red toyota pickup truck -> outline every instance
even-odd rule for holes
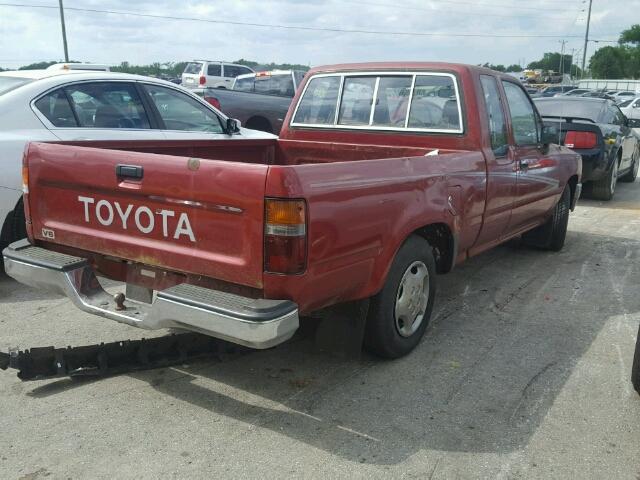
[[[421,339],[432,311],[437,278],[470,257],[519,235],[538,247],[559,250],[564,244],[568,217],[581,191],[581,160],[578,154],[552,143],[554,133],[545,129],[536,108],[517,80],[480,67],[443,63],[379,63],[324,66],[310,71],[292,103],[278,140],[242,140],[182,141],[77,142],[73,144],[30,143],[25,153],[23,170],[28,241],[14,243],[3,252],[6,272],[22,283],[61,292],[87,312],[143,328],[174,328],[199,332],[255,348],[268,348],[289,339],[299,326],[299,316],[332,306],[365,304],[364,347],[380,356],[394,358],[409,353]],[[98,276],[126,282],[126,298],[115,298],[100,286]]]

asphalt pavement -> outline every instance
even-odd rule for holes
[[[640,398],[630,384],[630,369],[640,317],[640,183],[620,184],[612,202],[582,200],[571,217],[566,247],[559,254],[530,249],[514,241],[474,258],[440,279],[432,322],[421,344],[411,355],[397,361],[382,361],[367,355],[349,360],[316,351],[310,336],[301,335],[272,350],[235,354],[185,365],[94,380],[61,379],[21,383],[13,371],[0,371],[0,479],[231,478],[627,479],[640,480]],[[0,349],[91,344],[143,337],[149,333],[80,312],[64,298],[30,289],[4,277],[0,278]]]

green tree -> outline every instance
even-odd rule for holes
[[[590,71],[593,78],[608,78],[612,79],[625,77],[625,65],[628,55],[624,48],[611,46],[607,46],[599,49],[592,55],[589,64]]]
[[[513,64],[506,67],[506,69],[507,72],[519,72],[523,70],[523,69],[520,65],[516,64]]]
[[[58,62],[54,61],[50,61],[48,62],[38,62],[30,64],[25,66],[19,67],[18,71],[19,70],[27,70],[44,69]]]
[[[480,66],[496,71],[500,72],[504,72],[506,71],[505,66],[501,64],[497,65],[494,65],[487,62]]]
[[[623,44],[624,43],[631,43],[637,45],[635,46],[640,46],[640,24],[634,24],[628,29],[622,31],[619,39],[619,43]]]
[[[561,64],[562,54],[558,52],[546,52],[541,60],[535,61],[528,64],[527,68],[532,69],[539,69],[549,71],[560,72]],[[572,69],[572,56],[565,54],[562,66],[563,71],[567,73]]]

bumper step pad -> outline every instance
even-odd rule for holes
[[[0,369],[5,370],[9,368],[18,370],[17,377],[24,381],[64,377],[79,377],[83,376],[102,377],[134,371],[144,370],[187,363],[195,359],[218,357],[223,354],[235,352],[243,348],[208,336],[195,333],[186,333],[148,339],[122,341],[84,346],[60,348],[51,347],[35,347],[24,351],[14,350],[8,353],[0,352]]]
[[[31,264],[37,266],[64,272],[79,268],[88,265],[88,261],[84,258],[74,256],[53,251],[47,250],[43,248],[31,245],[26,238],[12,244],[10,248],[6,249],[3,253],[5,257],[21,261],[27,261]]]

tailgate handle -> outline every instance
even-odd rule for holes
[[[117,177],[122,178],[139,179],[143,179],[143,167],[139,166],[118,164],[116,167],[116,173]]]

